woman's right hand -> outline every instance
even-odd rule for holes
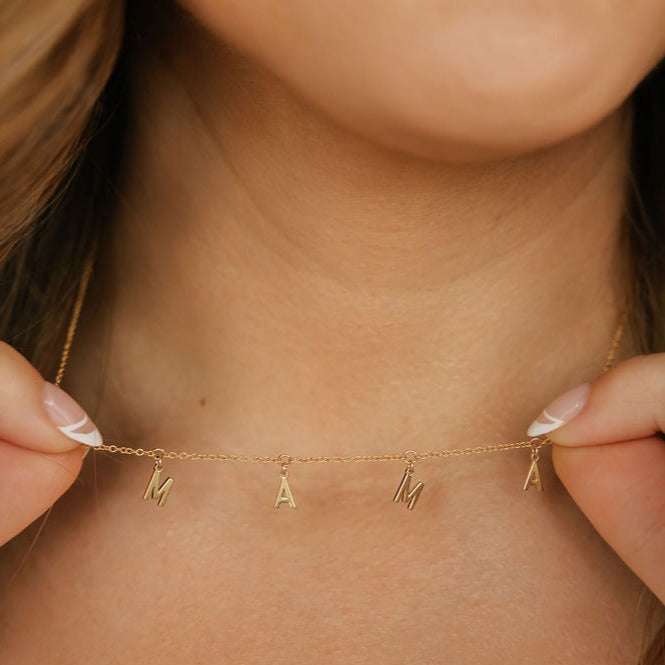
[[[0,546],[10,540],[41,515],[70,487],[78,475],[85,452],[92,446],[100,445],[102,441],[98,431],[78,404],[59,388],[45,381],[40,374],[27,360],[8,344],[0,342]]]

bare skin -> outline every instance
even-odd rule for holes
[[[145,58],[135,77],[131,144],[121,189],[123,201],[91,292],[65,385],[91,413],[106,439],[163,448],[258,454],[367,454],[452,447],[524,439],[526,426],[551,397],[599,373],[627,284],[620,232],[628,149],[629,108],[610,109],[595,123],[563,138],[558,123],[536,153],[524,151],[535,139],[485,147],[503,158],[476,162],[477,144],[459,163],[460,139],[441,141],[438,158],[384,142],[309,102],[257,60],[184,23],[169,40],[170,58]],[[296,466],[290,474],[298,509],[272,510],[278,472],[270,466],[223,466],[180,463],[168,467],[177,481],[165,511],[139,499],[151,468],[147,462],[90,455],[80,481],[56,505],[38,542],[3,603],[0,660],[24,665],[51,654],[52,662],[130,663],[137,653],[154,653],[166,665],[184,662],[361,663],[633,663],[641,645],[646,606],[642,584],[598,536],[544,463],[545,495],[520,492],[529,456],[517,452],[445,462],[418,462],[415,469],[427,486],[414,512],[389,501],[402,473],[401,464]],[[6,581],[24,552],[18,538],[1,564]],[[618,359],[634,354],[627,337]]]

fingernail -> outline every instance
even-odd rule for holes
[[[538,436],[552,431],[560,427],[578,414],[586,402],[590,389],[590,383],[586,382],[564,393],[551,402],[531,424],[527,431],[527,436]]]
[[[98,446],[102,444],[102,438],[98,430],[82,408],[63,390],[51,383],[44,381],[43,394],[44,406],[49,417],[59,430],[72,440],[91,446]]]

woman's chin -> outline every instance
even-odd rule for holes
[[[257,63],[267,68],[300,96],[350,130],[395,149],[435,159],[471,161],[509,157],[547,147],[584,132],[620,107],[634,88],[665,53],[665,4],[660,0],[626,0],[610,3],[558,0],[548,3],[467,0],[460,2],[450,0],[389,2],[369,0],[354,4],[317,0],[315,12],[309,0],[265,0],[260,3],[236,3],[207,0],[181,0],[208,30],[221,41],[233,44]]]

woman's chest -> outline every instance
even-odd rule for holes
[[[5,581],[26,549],[14,542],[2,561],[4,586],[0,625],[0,661],[14,664],[93,662],[100,665],[154,660],[162,665],[205,662],[290,663],[441,663],[552,662],[608,665],[634,662],[641,642],[646,606],[640,605],[641,585],[597,537],[550,476],[548,494],[514,491],[501,480],[482,487],[462,471],[443,483],[428,482],[414,510],[392,501],[393,483],[380,481],[369,469],[353,470],[337,483],[322,469],[289,479],[298,507],[273,509],[277,475],[248,469],[219,475],[209,469],[182,473],[179,484],[163,508],[142,499],[138,473],[101,475],[93,485],[89,473],[55,507],[20,573],[9,587]]]

